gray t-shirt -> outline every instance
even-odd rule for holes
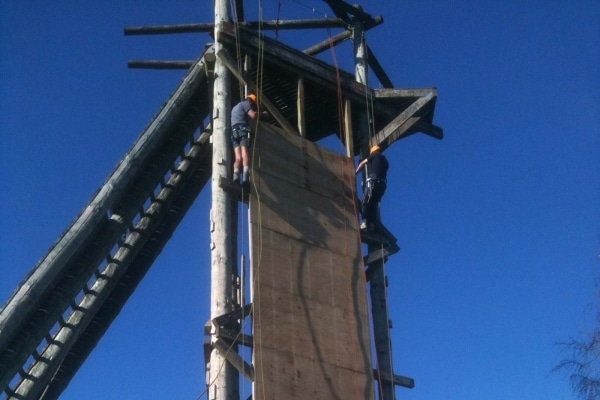
[[[235,126],[237,124],[248,124],[248,113],[252,108],[251,102],[247,99],[242,101],[233,107],[231,114],[231,126]]]

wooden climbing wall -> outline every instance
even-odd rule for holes
[[[374,394],[364,269],[361,258],[358,224],[354,201],[354,167],[351,159],[325,149],[296,135],[286,134],[271,128],[260,128],[252,150],[253,162],[250,196],[250,225],[252,245],[252,291],[255,382],[253,392],[253,399],[374,399]]]

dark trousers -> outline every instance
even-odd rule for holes
[[[383,181],[368,181],[366,185],[363,195],[363,199],[362,204],[361,211],[363,218],[368,224],[372,224],[376,222],[377,212],[379,203],[384,194],[386,190],[387,184]]]

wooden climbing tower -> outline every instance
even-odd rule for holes
[[[437,95],[435,88],[395,89],[364,40],[364,32],[381,24],[383,20],[341,0],[326,0],[337,18],[314,21],[279,21],[276,29],[342,28],[342,32],[302,52],[257,32],[256,23],[243,21],[243,1],[235,1],[237,21],[230,20],[227,1],[215,1],[215,22],[190,26],[128,28],[126,34],[189,32],[213,32],[214,40],[194,62],[130,63],[134,66],[186,68],[186,75],[101,188],[18,287],[0,311],[0,388],[5,399],[57,399],[101,338],[154,261],[199,193],[210,183],[213,202],[211,213],[213,252],[205,256],[213,259],[211,290],[213,306],[207,316],[205,350],[208,399],[239,399],[239,375],[252,382],[252,398],[395,399],[395,386],[413,387],[413,380],[394,374],[391,358],[383,263],[400,249],[392,232],[380,223],[375,232],[359,232],[354,163],[373,143],[385,148],[419,131],[441,140],[443,131],[432,123]],[[251,184],[244,187],[231,183],[231,151],[228,138],[229,109],[248,92],[258,93],[260,108],[269,112],[257,125],[253,149]],[[353,73],[339,70],[315,57],[326,47],[349,38],[354,39],[357,68]],[[239,201],[248,204],[250,277],[241,275],[235,244]],[[345,150],[341,155],[319,146],[320,139],[338,137]],[[369,66],[384,88],[372,89],[364,77]],[[269,29],[269,22],[262,21],[262,30]],[[367,285],[372,299],[368,310]]]

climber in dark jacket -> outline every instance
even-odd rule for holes
[[[386,190],[387,184],[387,172],[389,168],[389,164],[386,158],[382,153],[380,147],[376,145],[370,149],[370,155],[359,163],[356,170],[357,175],[366,165],[366,172],[367,176],[364,188],[361,212],[363,221],[361,225],[361,229],[367,229],[372,230],[376,221],[377,213],[380,201]]]

